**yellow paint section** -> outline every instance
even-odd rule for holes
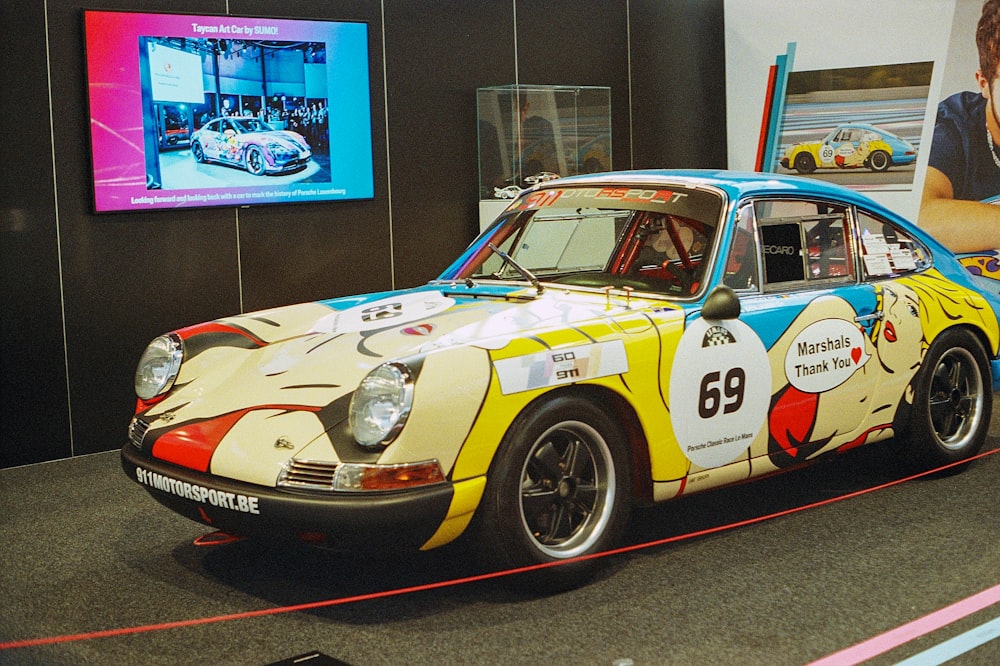
[[[318,320],[335,312],[329,307],[315,302],[281,307],[241,316],[219,319],[220,323],[237,326],[248,331],[268,343],[306,333],[311,330]]]
[[[273,487],[283,464],[288,460],[293,451],[297,451],[323,433],[322,424],[315,413],[302,411],[288,412],[270,409],[251,411],[238,421],[222,440],[212,458],[210,470],[212,474],[256,484]],[[274,445],[280,437],[288,442],[294,449]]]
[[[665,402],[665,383],[677,344],[683,331],[683,312],[674,308],[655,308],[634,300],[632,306],[647,305],[641,310],[619,312],[615,317],[570,328],[548,331],[531,338],[516,339],[502,349],[492,352],[494,361],[617,339],[624,339],[629,369],[623,374],[583,381],[581,385],[601,386],[623,397],[634,409],[647,439],[653,479],[679,479],[687,473],[689,465],[676,441]],[[453,479],[459,480],[485,475],[504,435],[517,415],[535,399],[544,394],[565,387],[546,387],[503,395],[495,373],[491,380],[484,406],[469,435],[455,464]],[[661,350],[661,335],[665,345]]]
[[[712,468],[695,468],[689,474],[682,494],[686,495],[700,491],[742,481],[750,477],[751,467],[749,459],[745,457],[740,460],[720,467]]]
[[[680,493],[683,483],[682,479],[659,482],[654,482],[653,487],[653,502],[660,502],[676,498]]]
[[[542,389],[503,396],[498,379],[494,373],[491,378],[487,397],[475,423],[455,462],[452,476],[453,480],[462,480],[485,475],[502,438],[515,417],[536,397],[549,389]]]
[[[420,549],[427,550],[444,545],[454,540],[466,530],[481,500],[486,484],[486,477],[479,477],[453,484],[454,493],[448,513],[436,532]]]
[[[174,424],[214,418],[254,406],[320,407],[329,404],[349,390],[345,387],[360,381],[368,370],[364,367],[344,364],[338,368],[337,384],[325,384],[328,379],[324,374],[327,360],[343,353],[332,343],[323,347],[325,354],[313,354],[307,363],[304,350],[317,344],[313,336],[299,338],[284,344],[252,350],[229,347],[211,348],[183,363],[175,388],[164,399],[149,410],[147,417],[150,421],[168,413],[175,417]],[[318,431],[302,445],[322,433]]]
[[[668,400],[669,394],[670,378],[678,345],[685,328],[683,316],[678,313],[664,313],[660,317],[654,318],[661,344],[657,380],[660,390],[662,417],[658,417],[651,409],[645,409],[639,412],[641,422],[649,440],[651,472],[651,478],[655,481],[680,479],[687,474],[691,463],[683,453],[676,439],[670,417]],[[636,392],[646,393],[647,387],[643,387]],[[697,390],[697,386],[692,385],[692,390]]]
[[[921,303],[921,310],[920,314],[925,338],[930,342],[943,330],[953,325],[958,320],[978,328],[986,335],[991,355],[996,355],[1000,344],[1000,328],[991,307],[981,294],[952,282],[935,269],[922,273],[899,278],[898,282],[915,290],[919,295]]]
[[[334,448],[329,432],[325,432],[304,447],[295,449],[294,452],[289,451],[290,456],[302,460],[306,460],[320,462],[339,463],[340,459]]]
[[[447,474],[458,455],[460,445],[467,437],[485,397],[491,374],[489,355],[485,350],[470,347],[456,347],[433,352],[425,358],[415,390],[411,413],[398,439],[387,448],[379,463],[384,464],[408,463],[413,461],[437,459]]]

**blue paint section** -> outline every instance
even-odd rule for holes
[[[988,642],[1000,637],[1000,617],[986,623],[898,663],[897,666],[937,666],[966,653]]]
[[[450,283],[444,283],[438,282],[411,289],[370,293],[356,296],[344,297],[319,301],[323,305],[337,311],[342,311],[352,308],[395,296],[418,294],[423,292],[438,294],[443,293],[461,303],[466,302],[479,298],[505,298],[516,292],[526,290],[525,284],[504,285],[476,285],[469,287],[462,282]]]

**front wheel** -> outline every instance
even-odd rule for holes
[[[265,159],[262,150],[256,146],[250,146],[247,150],[245,161],[246,170],[253,175],[261,175],[265,173]]]
[[[930,346],[914,385],[912,416],[904,435],[912,452],[919,462],[931,468],[964,460],[974,455],[981,449],[988,431],[992,406],[990,365],[982,345],[977,338],[968,331],[951,329],[942,333]]]
[[[490,472],[481,508],[480,533],[487,556],[500,568],[517,568],[573,558],[599,552],[614,545],[625,526],[630,509],[631,486],[626,442],[621,429],[602,408],[578,396],[561,396],[528,410],[515,421],[500,445]],[[597,567],[592,559],[546,568],[519,580],[551,589],[570,586],[584,581]]]

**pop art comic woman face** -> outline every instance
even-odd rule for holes
[[[876,330],[873,340],[881,367],[888,374],[914,373],[918,367],[923,354],[923,333],[920,317],[920,303],[917,293],[912,289],[899,283],[892,283],[881,288],[883,318]]]

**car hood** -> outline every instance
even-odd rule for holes
[[[613,315],[641,308],[644,301],[583,292],[549,289],[536,298],[534,290],[521,287],[459,287],[452,289],[435,286],[298,305],[224,319],[178,331],[185,344],[185,358],[173,390],[162,400],[139,413],[149,429],[146,443],[154,456],[192,468],[271,485],[282,462],[319,439],[332,451],[328,432],[347,418],[351,396],[362,379],[376,366],[392,360],[419,360],[450,353],[462,359],[454,364],[460,373],[474,373],[480,382],[488,382],[492,351],[502,349],[516,339],[597,322],[611,335],[622,332]],[[633,317],[628,331],[637,332]],[[248,468],[261,470],[258,475],[246,472]],[[659,309],[673,307],[657,301]],[[639,314],[649,328],[653,324]]]
[[[534,332],[555,327],[569,327],[595,319],[613,319],[614,315],[650,302],[637,298],[609,297],[602,293],[549,289],[538,297],[531,288],[504,286],[465,287],[452,285],[429,285],[421,288],[356,296],[291,306],[218,320],[217,324],[244,331],[269,350],[260,359],[282,356],[301,364],[310,361],[309,350],[314,346],[333,347],[340,358],[357,357],[357,362],[367,370],[383,362],[460,345],[469,345],[487,349],[501,349],[513,338],[531,336]],[[658,306],[669,308],[660,300]]]

